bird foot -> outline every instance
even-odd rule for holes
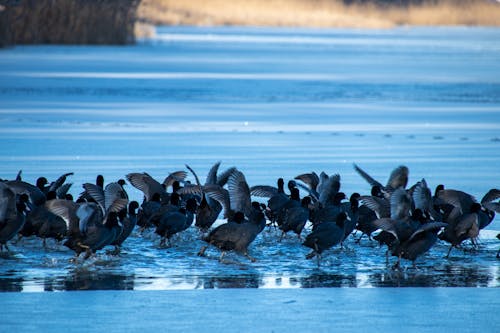
[[[306,255],[306,259],[311,259],[315,257],[316,256],[316,252],[314,251],[312,251],[312,252]]]
[[[251,255],[245,254],[245,255],[251,262],[255,262],[258,260],[256,258],[249,256]]]

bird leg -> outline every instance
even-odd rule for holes
[[[203,246],[199,251],[197,255],[200,256],[205,256],[205,252],[208,247],[209,246]]]
[[[163,237],[162,236],[159,246],[163,248],[164,246],[165,248],[166,239],[167,238]]]
[[[357,239],[355,241],[356,245],[357,243],[358,245],[363,237],[364,233],[362,233],[360,237]]]
[[[114,250],[110,251],[110,254],[113,255],[119,255],[121,250],[121,249],[119,245],[115,245]]]
[[[396,269],[400,269],[400,267],[401,253],[398,257],[398,259],[396,263],[395,263],[393,267],[394,271]]]
[[[285,233],[283,230],[282,233],[279,239],[279,242],[281,242],[285,235]]]
[[[249,255],[248,252],[246,252],[244,253],[245,257],[246,257],[252,262],[256,262],[257,260]]]
[[[76,253],[75,256],[73,258],[69,259],[69,262],[72,263],[77,263],[78,257],[78,256]]]
[[[87,247],[85,253],[86,253],[84,259],[85,260],[86,260],[91,257],[91,256],[93,253],[89,247]]]
[[[447,258],[448,259],[450,254],[453,247],[453,245],[451,245],[445,258]]]
[[[222,251],[220,256],[219,261],[222,262],[224,255],[225,257],[226,252],[224,251]]]

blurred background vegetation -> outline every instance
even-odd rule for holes
[[[500,26],[500,3],[495,0],[141,0],[0,0],[0,46],[19,44],[124,44],[133,43],[136,37],[144,37],[154,33],[153,25],[187,25],[204,26],[227,25],[325,27],[385,28],[401,25],[445,25]]]

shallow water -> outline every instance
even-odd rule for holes
[[[473,194],[479,199],[491,188],[500,186],[500,29],[481,28],[403,28],[377,31],[232,28],[159,28],[157,38],[126,47],[22,46],[0,51],[0,177],[10,179],[22,168],[24,179],[33,183],[41,174],[51,180],[66,172],[74,171],[72,194],[77,196],[83,182],[93,182],[97,174],[103,174],[108,181],[114,181],[128,173],[146,171],[159,180],[188,163],[203,179],[213,163],[221,159],[222,168],[236,166],[243,171],[250,185],[274,184],[278,177],[291,178],[306,171],[340,173],[343,192],[369,193],[370,187],[351,167],[355,162],[383,183],[393,168],[403,163],[409,167],[411,184],[425,177],[431,187],[441,184]],[[474,252],[454,250],[449,261],[443,258],[449,248],[442,242],[417,261],[417,270],[406,261],[404,271],[393,271],[385,258],[385,250],[364,238],[358,246],[352,238],[345,249],[336,248],[325,253],[321,266],[304,258],[307,251],[292,234],[279,243],[279,233],[272,229],[264,231],[249,248],[257,263],[232,253],[221,263],[218,250],[209,249],[207,259],[195,256],[202,244],[199,232],[193,228],[173,239],[173,248],[159,248],[159,239],[150,233],[134,233],[118,258],[103,253],[86,262],[70,263],[73,254],[61,245],[50,242],[46,250],[37,239],[24,239],[11,246],[13,253],[0,256],[0,290],[24,291],[98,289],[117,289],[278,288],[413,286],[457,286],[500,287],[497,231],[500,227],[498,216],[481,234],[480,248]],[[142,194],[129,186],[130,197],[141,202]]]

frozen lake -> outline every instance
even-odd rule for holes
[[[159,180],[188,163],[203,179],[213,163],[221,159],[223,168],[236,166],[244,173],[250,185],[274,184],[279,176],[289,180],[299,174],[312,171],[341,174],[343,192],[369,194],[370,186],[352,169],[355,162],[384,184],[393,168],[402,164],[409,166],[411,185],[424,177],[432,188],[439,184],[471,193],[479,199],[491,188],[500,188],[500,29],[478,28],[402,28],[386,30],[314,30],[239,28],[159,28],[156,38],[125,47],[81,46],[21,46],[0,51],[0,178],[13,179],[21,168],[24,179],[33,183],[39,175],[54,180],[63,173],[74,172],[72,194],[81,193],[81,183],[93,182],[98,173],[113,182],[131,172],[147,172]],[[218,263],[218,250],[208,250],[209,259],[195,256],[203,243],[194,227],[173,240],[173,248],[159,249],[159,238],[149,233],[132,235],[119,258],[103,254],[83,264],[69,263],[73,253],[61,245],[52,243],[44,250],[39,239],[24,239],[10,247],[15,253],[0,257],[0,291],[36,291],[120,289],[147,290],[237,288],[391,287],[500,287],[500,261],[494,257],[500,245],[495,236],[500,228],[499,217],[480,234],[480,247],[474,254],[454,250],[450,259],[444,259],[449,245],[440,243],[418,261],[416,270],[404,261],[405,271],[394,271],[385,263],[385,249],[365,239],[358,246],[351,238],[346,250],[332,249],[326,253],[321,268],[304,257],[308,251],[292,234],[278,244],[278,232],[266,229],[249,248],[257,263],[236,255],[229,255],[230,263]],[[130,198],[142,202],[142,193],[128,186]]]

